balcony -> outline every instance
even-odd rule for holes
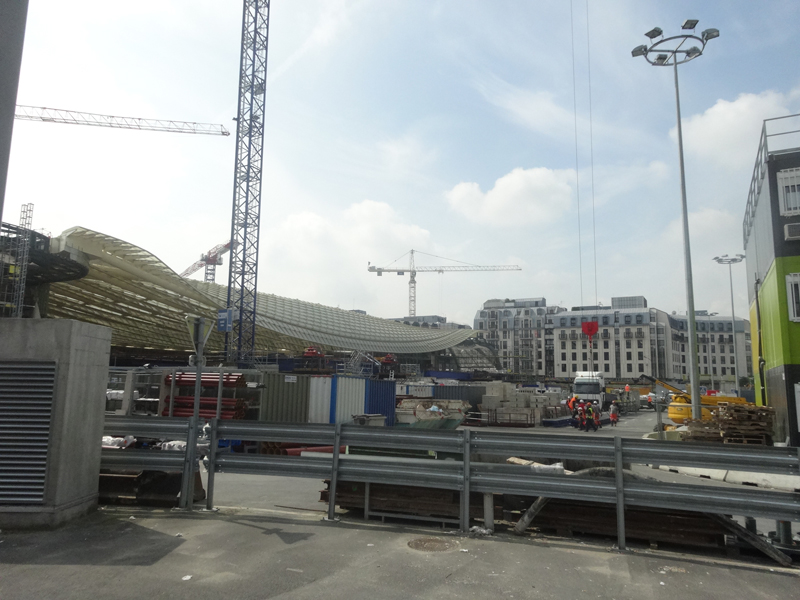
[[[643,339],[644,337],[644,332],[637,331],[636,333],[635,331],[635,337],[639,339]]]
[[[568,339],[568,337],[567,333],[563,332],[560,332],[558,335],[558,339],[560,340],[564,340]]]
[[[569,335],[569,339],[572,340],[577,340],[578,338],[578,334],[575,332],[570,332]]]
[[[627,331],[625,331],[624,334],[624,338],[627,339],[632,339],[633,337],[633,332]]]
[[[610,337],[610,333],[607,331],[603,331],[601,334],[601,338],[604,339],[609,339]]]

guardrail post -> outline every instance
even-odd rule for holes
[[[364,520],[367,521],[369,520],[369,509],[370,487],[370,482],[365,482],[364,510]]]
[[[327,520],[331,521],[335,520],[336,494],[338,475],[338,469],[340,450],[341,431],[342,423],[336,423],[335,428],[331,476],[329,490],[329,503]]]
[[[462,464],[463,466],[463,482],[461,494],[461,505],[460,528],[463,533],[469,532],[470,502],[470,445],[471,431],[466,428],[463,432]]]
[[[171,377],[169,397],[170,404],[169,405],[169,417],[173,416],[174,407],[175,403],[174,401],[175,393],[175,385],[176,369],[173,369],[171,373]]]
[[[615,467],[616,493],[617,524],[618,546],[619,550],[625,550],[626,546],[625,538],[624,487],[622,444],[622,438],[615,436],[614,441]]]
[[[215,479],[217,446],[218,446],[217,435],[218,417],[210,421],[210,440],[208,462],[207,499],[206,506],[207,511],[213,510],[213,500]]]
[[[181,495],[178,507],[190,510],[192,509],[194,488],[194,461],[196,445],[196,420],[193,416],[188,419],[188,426],[187,437],[181,486]]]
[[[665,437],[660,404],[658,397],[656,397],[655,403],[655,408],[657,415],[658,440],[664,441]]]
[[[494,533],[494,497],[493,493],[488,492],[483,494],[484,504],[484,527],[491,532]]]

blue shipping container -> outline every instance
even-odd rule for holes
[[[395,422],[396,392],[396,382],[392,380],[366,380],[366,389],[365,412],[368,414],[381,414],[386,416],[386,426],[394,426]]]

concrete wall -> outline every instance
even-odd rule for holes
[[[0,323],[0,361],[56,361],[56,374],[49,440],[44,503],[35,505],[0,505],[0,528],[54,526],[89,511],[96,505],[98,488],[100,457],[111,335],[110,328],[72,320],[2,319]]]

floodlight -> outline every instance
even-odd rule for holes
[[[684,30],[694,30],[698,24],[699,20],[695,19],[689,19],[685,20],[682,26],[683,31]]]
[[[642,45],[635,47],[632,51],[632,56],[634,57],[643,56],[647,54],[648,48],[646,45]]]
[[[658,54],[654,62],[658,65],[664,65],[668,59],[669,58],[667,54]]]
[[[663,32],[661,28],[657,27],[656,27],[646,33],[645,32],[645,36],[651,39],[661,36]]]
[[[703,53],[701,51],[698,47],[694,46],[686,50],[686,54],[687,58],[694,58]]]
[[[703,41],[708,41],[715,38],[719,37],[719,29],[710,28],[703,31],[701,35]]]

